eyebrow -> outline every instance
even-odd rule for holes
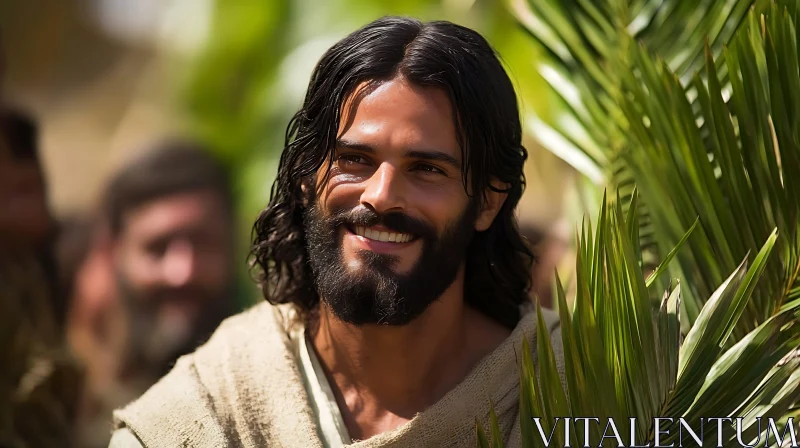
[[[461,169],[461,162],[454,157],[444,152],[437,150],[409,150],[404,153],[405,157],[425,160],[442,162],[450,165],[456,169]],[[376,152],[374,148],[367,144],[341,139],[337,139],[336,144],[337,148],[345,148],[364,152],[372,154]]]

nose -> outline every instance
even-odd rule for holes
[[[391,211],[405,208],[405,203],[400,176],[398,176],[395,169],[391,164],[384,162],[378,168],[366,182],[364,190],[361,195],[360,200],[361,204],[368,207],[381,214]]]
[[[183,240],[176,240],[170,244],[165,255],[163,265],[163,276],[165,281],[169,286],[176,287],[184,286],[190,282],[194,275],[196,270],[195,251],[193,246],[189,241]]]

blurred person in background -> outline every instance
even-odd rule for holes
[[[177,357],[192,350],[212,332],[220,322],[235,310],[234,214],[232,191],[226,170],[206,149],[192,143],[173,141],[164,144],[129,164],[110,181],[103,204],[104,222],[107,235],[116,291],[128,315],[131,326],[127,357],[130,364],[125,369],[149,368],[157,378],[167,372]]]
[[[81,368],[70,355],[63,338],[64,300],[58,285],[53,254],[53,222],[48,206],[45,178],[39,159],[38,130],[35,120],[28,114],[5,104],[0,96],[0,447],[43,447],[70,446],[76,407],[80,394]],[[0,51],[0,81],[2,81],[3,56]]]
[[[204,147],[187,141],[168,141],[127,164],[110,181],[104,192],[99,227],[73,231],[77,247],[74,257],[73,304],[70,314],[70,338],[88,365],[90,394],[83,408],[84,444],[94,446],[107,445],[110,436],[111,410],[135,398],[169,370],[178,357],[191,351],[208,337],[220,322],[235,311],[235,267],[233,198],[226,170]]]
[[[54,243],[56,235],[55,221],[49,209],[44,169],[41,162],[39,152],[39,131],[37,123],[32,115],[14,106],[6,105],[0,109],[0,132],[5,143],[6,153],[0,157],[0,228],[0,239],[6,251],[20,255],[24,253],[32,255],[43,272],[47,289],[51,290],[48,294],[54,320],[60,332],[63,327],[66,311],[66,297],[58,282],[54,252]]]
[[[54,227],[53,222],[48,206],[44,175],[38,152],[38,128],[33,118],[28,114],[18,109],[7,106],[0,111],[0,130],[5,140],[7,151],[0,167],[0,190],[3,206],[0,210],[0,231],[6,243],[18,247],[34,248],[38,251],[45,247]]]
[[[57,251],[60,279],[64,289],[69,293],[69,309],[67,317],[67,335],[69,344],[85,366],[85,378],[82,399],[78,406],[77,445],[88,448],[104,446],[108,443],[109,409],[127,401],[152,380],[148,375],[134,376],[132,380],[123,381],[119,373],[125,360],[125,344],[128,328],[123,307],[116,296],[113,272],[100,218],[91,214],[70,216],[60,220]]]
[[[78,408],[79,415],[77,437],[79,446],[88,448],[100,446],[108,442],[108,430],[107,407],[126,400],[130,394],[135,394],[135,387],[118,383],[116,373],[122,357],[126,327],[121,307],[116,305],[112,271],[108,258],[103,252],[99,239],[99,220],[93,215],[75,215],[60,219],[57,252],[60,281],[64,290],[68,293],[69,307],[66,326],[69,345],[81,360],[85,368],[84,394]]]

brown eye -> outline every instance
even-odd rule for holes
[[[354,154],[347,154],[339,157],[340,163],[349,164],[368,164],[368,160],[362,156]]]
[[[423,172],[424,173],[428,173],[445,175],[446,173],[442,170],[435,166],[428,164],[419,164],[415,165],[414,170]]]

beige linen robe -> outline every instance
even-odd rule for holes
[[[135,402],[113,414],[116,429],[126,427],[136,435],[144,447],[248,447],[323,448],[289,334],[298,322],[288,305],[275,306],[265,303],[225,321],[206,344],[193,353],[180,358],[174,369]],[[507,447],[518,447],[520,436],[518,412],[520,351],[523,335],[536,347],[536,313],[528,306],[510,337],[480,362],[465,379],[438,402],[398,428],[346,446],[354,448],[390,447],[398,448],[441,447],[473,447],[476,442],[475,424],[476,418],[487,428],[490,403],[494,404]],[[559,370],[563,374],[563,359],[558,315],[544,309],[543,316],[550,332]]]

